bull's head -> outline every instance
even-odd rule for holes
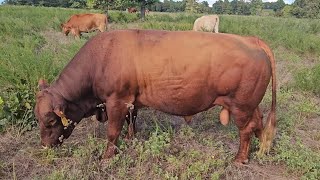
[[[51,147],[61,144],[65,138],[68,138],[71,134],[75,126],[82,118],[77,117],[73,120],[69,119],[73,119],[64,113],[67,107],[66,101],[60,96],[60,97],[56,95],[49,90],[49,86],[44,80],[40,80],[39,85],[40,91],[37,93],[35,110],[34,111],[40,127],[40,131],[41,141],[42,145]]]
[[[80,122],[82,118],[91,116],[96,115],[98,121],[104,122],[107,120],[106,113],[104,107],[97,106],[97,104],[101,104],[102,102],[96,99],[92,98],[83,98],[83,100],[78,102],[78,105],[71,102],[67,102],[60,94],[52,90],[49,86],[46,81],[40,79],[39,84],[40,91],[37,93],[35,110],[34,111],[40,127],[41,142],[43,146],[50,146],[48,147],[56,146],[62,144],[63,140],[69,137],[76,125]]]
[[[65,24],[61,24],[61,26],[63,34],[65,34],[67,37],[70,31],[71,31],[71,27],[69,25]]]

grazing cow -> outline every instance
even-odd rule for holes
[[[253,37],[242,37],[237,35],[220,33],[216,34],[190,31],[185,32],[179,31],[175,32],[148,30],[117,30],[98,34],[87,42],[62,71],[57,80],[50,86],[40,82],[39,86],[41,90],[37,94],[35,113],[40,125],[41,143],[46,146],[53,146],[61,144],[64,139],[69,137],[75,125],[84,117],[88,116],[98,103],[104,102],[108,118],[107,133],[108,142],[104,157],[110,159],[116,152],[116,144],[128,112],[128,104],[133,104],[136,110],[143,107],[150,107],[169,114],[188,117],[217,105],[223,107],[219,117],[222,124],[228,124],[230,114],[234,117],[234,121],[240,132],[240,147],[235,159],[236,163],[247,163],[251,136],[253,132],[261,141],[260,152],[262,154],[269,150],[275,132],[276,118],[275,120],[276,96],[275,63],[273,54],[267,45],[260,39]],[[262,115],[259,109],[259,105],[267,89],[270,79],[272,79],[272,100],[271,109],[265,126],[263,129]],[[89,100],[90,105],[86,105]]]
[[[129,7],[131,8],[128,8],[128,12],[130,13],[134,13],[137,12],[137,9],[133,7]]]
[[[150,10],[149,12],[149,9],[145,9],[145,14],[149,14]]]
[[[208,16],[203,16],[195,20],[193,28],[194,31],[205,31],[218,33],[219,23],[219,19],[218,15],[206,15]]]
[[[67,36],[70,32],[76,37],[80,37],[81,36],[81,32],[89,32],[94,30],[98,30],[103,33],[106,29],[108,22],[107,16],[104,14],[75,14],[77,15],[72,15],[69,20],[65,23],[60,25],[62,29],[63,33]]]

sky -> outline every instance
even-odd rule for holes
[[[210,4],[208,5],[212,6],[212,4],[216,1],[218,0],[205,0]],[[295,1],[293,0],[285,0],[283,1],[287,4],[291,4]],[[274,2],[278,0],[276,0],[263,0],[263,2]],[[0,0],[0,5],[3,1],[5,0]],[[205,1],[203,0],[199,0],[199,2]],[[159,0],[162,1],[164,0]]]

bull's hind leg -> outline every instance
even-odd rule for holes
[[[108,141],[107,144],[107,148],[104,155],[104,158],[110,158],[114,156],[117,151],[117,146],[116,148],[118,138],[120,134],[125,121],[125,117],[128,111],[125,102],[118,100],[108,100],[106,105],[108,117],[107,132],[107,137]]]
[[[235,119],[235,123],[239,129],[240,143],[239,149],[235,159],[235,163],[245,164],[248,163],[248,158],[250,146],[251,136],[253,132],[253,129],[251,121],[248,119],[251,119],[248,112],[246,111],[242,111],[238,109],[237,110],[233,110],[232,114],[234,115]]]
[[[253,133],[259,138],[261,137],[262,129],[262,121],[261,117],[262,115],[258,107],[254,110],[254,112],[253,113],[241,111],[233,112],[235,116],[236,120],[235,121],[236,124],[239,129],[240,140],[240,144],[238,152],[235,159],[235,162],[238,163],[244,164],[248,162],[248,159],[250,148],[251,137]],[[252,114],[251,116],[249,115]]]
[[[260,110],[259,107],[257,107],[254,112],[253,116],[252,121],[254,121],[256,124],[254,132],[256,137],[261,141],[263,129],[263,125],[262,118],[263,120],[263,115]]]

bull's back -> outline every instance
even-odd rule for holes
[[[216,98],[221,95],[225,95],[236,90],[241,82],[243,77],[247,71],[255,71],[258,75],[260,70],[266,63],[267,57],[262,49],[255,43],[254,38],[246,38],[234,35],[191,32],[144,31],[138,30],[129,30],[106,33],[102,35],[108,39],[107,41],[100,38],[103,43],[107,42],[105,51],[108,52],[108,59],[111,71],[115,72],[115,66],[118,78],[115,78],[111,84],[119,84],[119,78],[124,85],[129,84],[137,88],[137,99],[141,104],[165,111],[169,113],[173,113],[181,115],[189,115],[201,111],[210,107]]]

